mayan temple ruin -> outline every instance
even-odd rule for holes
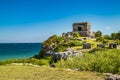
[[[88,22],[82,22],[78,23],[73,23],[73,30],[74,31],[65,33],[62,35],[66,35],[70,37],[72,36],[74,32],[77,32],[81,35],[79,36],[88,37],[94,37],[95,36],[94,32],[91,31],[91,24]]]

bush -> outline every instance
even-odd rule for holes
[[[42,59],[31,58],[30,64],[31,63],[35,65],[41,65],[39,66],[43,65],[47,65],[47,66],[52,63],[54,62],[54,61],[53,57],[45,56],[47,57],[45,57]]]
[[[120,45],[120,40],[116,40],[115,43],[118,43],[116,44]]]
[[[106,39],[110,40],[112,38],[108,35],[104,35],[104,39]]]
[[[104,39],[102,42],[104,44],[108,44],[109,40]]]
[[[43,43],[44,46],[50,46],[51,44],[55,46],[58,44],[63,42],[64,40],[64,38],[60,36],[54,35],[50,37],[45,41]]]
[[[49,65],[49,60],[43,59],[38,59],[32,58],[31,61],[32,64],[37,65],[41,65],[39,66],[44,65]]]
[[[77,40],[73,40],[69,43],[71,47],[76,46],[82,46],[82,42]]]
[[[81,35],[77,32],[74,32],[73,35],[74,38],[79,38],[80,36]]]
[[[5,61],[0,61],[0,65],[6,65],[8,63]]]
[[[62,52],[66,50],[66,47],[62,45],[60,45],[56,47],[54,51],[57,52]]]
[[[92,53],[94,54],[87,53],[83,56],[76,57],[71,59],[70,58],[64,61],[65,60],[58,61],[56,64],[57,67],[70,68],[81,68],[79,69],[84,70],[95,71],[100,72],[115,73],[116,75],[116,73],[120,74],[120,63],[119,65],[120,61],[120,50],[116,49],[109,50],[107,49],[102,49],[102,50],[94,52]]]
[[[96,42],[102,42],[104,39],[101,37],[97,37],[96,40]]]
[[[22,59],[13,59],[0,61],[0,65],[4,65],[14,63],[30,63],[30,58],[26,58]]]
[[[97,31],[96,33],[95,31],[95,37],[101,37],[102,36],[102,32],[101,31]]]

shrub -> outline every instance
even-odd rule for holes
[[[116,44],[120,45],[120,40],[116,40],[115,43],[118,43]]]
[[[71,47],[74,46],[81,46],[82,44],[82,42],[77,40],[73,40],[69,43]]]
[[[48,67],[49,63],[49,60],[44,59],[40,59],[39,61],[39,65],[47,65]]]
[[[60,45],[56,47],[54,51],[57,52],[62,52],[66,50],[66,47],[62,45]]]
[[[114,41],[115,40],[119,38],[118,33],[111,33],[111,37]]]
[[[104,39],[101,37],[97,37],[96,40],[96,42],[102,42]]]
[[[95,31],[95,37],[101,37],[102,36],[102,32],[101,31],[97,31],[96,33]]]
[[[25,58],[21,59],[13,59],[0,61],[0,65],[4,65],[14,63],[30,63],[30,58]]]
[[[80,36],[81,35],[77,32],[74,32],[73,35],[74,38],[79,38]]]
[[[8,63],[5,61],[0,61],[0,65],[6,65]]]
[[[35,65],[41,65],[39,66],[44,65],[49,65],[49,60],[45,59],[39,59],[31,58],[31,63]]]
[[[106,39],[110,40],[112,38],[108,35],[104,35],[104,39]]]
[[[44,59],[48,60],[49,64],[54,63],[54,58],[51,56],[46,56]]]
[[[103,39],[102,43],[104,44],[108,44],[109,40]]]
[[[116,49],[109,50],[107,49],[101,49],[103,50],[99,50],[95,52],[92,53],[94,54],[87,53],[83,56],[76,57],[71,59],[70,58],[64,61],[65,60],[58,61],[58,63],[56,63],[57,68],[58,67],[69,68],[80,68],[82,70],[87,70],[92,71],[103,72],[112,73],[116,73],[120,74],[120,63],[119,65],[120,61],[120,50]]]

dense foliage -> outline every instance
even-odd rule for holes
[[[111,35],[108,35],[100,36],[96,38],[96,42],[101,42],[106,44],[111,43],[117,43],[119,46],[120,42],[120,31],[117,33],[111,33]]]
[[[101,37],[102,36],[102,32],[101,31],[97,31],[96,33],[95,31],[95,37]]]
[[[73,38],[80,38],[80,34],[78,32],[74,32],[73,34]]]
[[[43,59],[42,59],[31,58],[30,60],[32,61],[29,62],[35,65],[41,65],[39,66],[43,65],[47,65],[47,67],[50,63],[54,62],[53,58],[51,57],[47,57]]]
[[[120,50],[116,49],[109,50],[107,49],[102,49],[101,51],[101,49],[98,51],[96,51],[92,53],[88,53],[83,56],[81,56],[74,58],[70,58],[64,61],[65,60],[62,60],[57,63],[56,64],[57,67],[68,68],[72,68],[76,69],[74,68],[79,68],[81,70],[87,70],[91,71],[104,72],[112,73],[116,73],[120,74],[120,63],[119,65],[120,61]]]
[[[43,44],[44,48],[42,49],[47,49],[47,51],[49,51],[51,46],[52,46],[52,50],[54,50],[56,52],[62,52],[68,50],[66,49],[74,46],[81,46],[82,45],[82,41],[76,39],[72,39],[68,37],[65,37],[54,35],[52,36],[45,41],[44,42]],[[73,34],[73,38],[80,38],[80,36],[78,32],[76,32]]]
[[[104,35],[103,37],[104,39],[113,40],[120,40],[120,31],[116,32],[118,33],[112,33],[109,35]]]
[[[55,35],[54,35],[50,37],[45,41],[44,40],[43,45],[48,46],[52,45],[55,46],[56,46],[64,41],[63,37]]]
[[[0,65],[4,65],[14,63],[30,63],[30,61],[31,63],[30,58],[27,58],[23,59],[13,59],[0,61]]]
[[[39,66],[44,65],[49,65],[49,64],[54,62],[53,58],[51,57],[44,57],[44,59],[30,58],[20,59],[16,59],[8,60],[0,61],[0,65],[6,65],[14,63],[24,63],[22,64],[28,63],[36,65],[41,65]]]

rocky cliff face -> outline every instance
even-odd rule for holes
[[[55,60],[60,60],[62,58],[63,59],[67,59],[68,57],[72,57],[80,55],[82,55],[82,52],[80,51],[75,51],[74,49],[70,48],[70,46],[71,44],[69,39],[68,38],[55,35],[52,36],[45,41],[44,41],[42,45],[42,49],[40,55],[41,53],[42,57],[48,56],[52,56]]]

